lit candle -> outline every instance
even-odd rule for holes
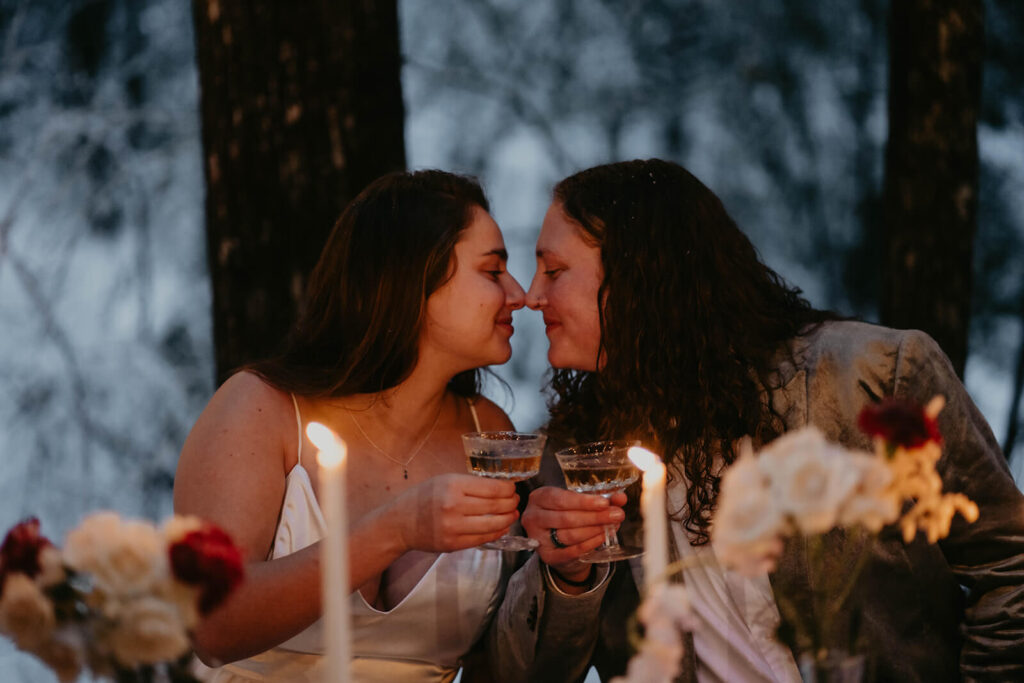
[[[310,422],[305,432],[318,451],[319,477],[321,504],[326,523],[326,535],[321,542],[322,605],[326,654],[325,683],[346,683],[350,680],[349,671],[350,651],[348,587],[349,578],[347,549],[347,518],[345,501],[346,445],[328,427],[316,422]]]
[[[665,500],[666,468],[658,456],[646,449],[634,446],[628,450],[629,457],[643,472],[643,482],[641,500],[644,529],[644,548],[643,565],[646,589],[649,593],[657,582],[664,581],[668,565],[668,553],[667,542],[668,536]]]

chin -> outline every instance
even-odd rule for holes
[[[511,359],[512,353],[511,345],[507,345],[505,349],[499,352],[497,352],[487,360],[486,365],[499,365],[507,363]]]
[[[553,347],[549,349],[548,356],[549,364],[556,369],[565,369],[590,372],[598,369],[593,361],[585,362],[578,358],[574,358],[572,354],[561,353]]]
[[[553,350],[549,350],[548,356],[549,364],[556,369],[573,369],[572,364],[567,362],[561,355]]]

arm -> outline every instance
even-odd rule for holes
[[[184,445],[175,480],[174,503],[177,514],[195,514],[224,528],[241,548],[247,564],[246,579],[224,604],[202,621],[195,634],[195,648],[204,661],[224,663],[265,651],[304,630],[321,615],[319,544],[314,544],[288,556],[268,561],[285,489],[285,475],[295,461],[294,444],[296,433],[293,409],[287,395],[275,390],[248,372],[234,376],[220,388],[201,415]],[[469,547],[499,536],[517,517],[513,484],[464,475],[445,475],[427,481],[356,521],[349,528],[351,591],[375,577],[408,549],[443,551]]]
[[[943,455],[938,464],[944,490],[963,492],[979,505],[980,517],[971,525],[958,516],[954,518],[949,537],[940,542],[940,546],[955,575],[968,590],[963,627],[964,643],[961,652],[961,673],[970,680],[1024,680],[1024,498],[1012,479],[1005,460],[987,424],[955,374],[947,358],[927,335],[911,331],[900,345],[895,372],[895,393],[925,403],[935,394],[944,394],[948,402],[938,418],[944,439]]]

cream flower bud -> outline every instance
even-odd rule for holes
[[[64,561],[60,551],[55,547],[51,545],[47,545],[40,550],[39,555],[40,572],[35,578],[36,584],[43,588],[47,588],[58,584],[62,582],[68,577],[64,567]]]
[[[39,647],[49,638],[55,627],[56,621],[53,605],[31,578],[21,573],[11,573],[6,576],[3,587],[3,593],[0,597],[0,631],[10,636],[21,649],[32,651]]]
[[[199,517],[183,515],[175,515],[166,520],[162,528],[162,532],[169,546],[181,540],[189,533],[200,530],[205,525]]]

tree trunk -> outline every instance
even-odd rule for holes
[[[1021,296],[1021,313],[1020,318],[1022,333],[1015,366],[1014,377],[1011,393],[1010,407],[1008,412],[1007,431],[1003,446],[1003,452],[1006,458],[1010,461],[1023,420],[1020,414],[1020,409],[1024,392],[1024,296]]]
[[[219,384],[239,365],[273,353],[295,319],[307,276],[333,224],[347,202],[373,178],[405,166],[397,7],[395,1],[322,0],[305,2],[193,0],[201,96],[202,138],[205,158],[207,245],[213,292],[213,321],[217,379]]]
[[[892,0],[890,18],[889,136],[886,156],[885,207],[887,234],[886,261],[884,265],[881,316],[883,324],[899,328],[916,328],[930,333],[949,356],[962,378],[966,357],[972,281],[972,260],[978,190],[977,124],[980,106],[983,45],[983,0]]]

